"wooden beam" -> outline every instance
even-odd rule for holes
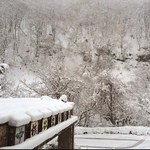
[[[70,126],[60,133],[58,137],[58,149],[74,149],[74,124]]]

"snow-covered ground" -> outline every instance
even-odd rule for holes
[[[76,135],[75,138],[75,144],[76,148],[81,149],[149,149],[150,147],[150,136],[142,136],[132,135],[114,134],[89,134],[85,135]]]
[[[149,149],[150,147],[150,128],[148,127],[138,127],[126,126],[124,127],[104,127],[90,128],[76,127],[75,130],[75,148],[82,149],[134,149]]]

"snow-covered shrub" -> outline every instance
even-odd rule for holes
[[[139,127],[131,126],[126,126],[122,127],[97,127],[93,128],[77,127],[75,129],[75,134],[77,135],[84,134],[86,131],[86,134],[127,134],[142,135],[150,135],[150,129],[149,127],[137,126]]]

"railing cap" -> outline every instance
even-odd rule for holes
[[[14,115],[10,116],[9,125],[17,127],[28,124],[31,120],[31,117],[28,115],[24,113],[18,113],[20,114],[16,113],[18,114],[12,114]]]

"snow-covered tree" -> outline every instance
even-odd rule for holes
[[[94,96],[94,101],[96,101],[96,108],[98,113],[102,116],[108,120],[110,120],[113,125],[115,125],[117,119],[121,119],[119,118],[125,111],[125,107],[124,98],[126,95],[126,88],[124,84],[120,81],[112,77],[108,72],[104,72],[103,74],[96,79],[96,83],[93,96]],[[120,116],[116,116],[119,114],[120,114]]]
[[[9,68],[9,66],[5,63],[1,63],[0,66],[0,97],[3,97],[6,89],[7,80],[6,79],[6,75],[5,77],[6,73],[6,72]]]

